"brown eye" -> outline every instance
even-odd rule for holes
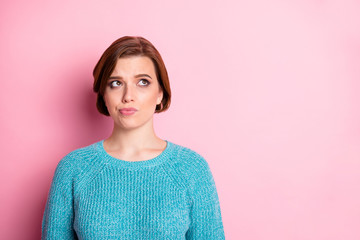
[[[117,80],[110,82],[110,86],[111,88],[121,86],[121,82]]]
[[[142,86],[146,86],[150,84],[150,82],[149,81],[145,79],[141,79],[139,82],[139,85]]]

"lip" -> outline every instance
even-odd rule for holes
[[[118,111],[123,115],[128,116],[133,114],[138,110],[134,108],[123,108]]]

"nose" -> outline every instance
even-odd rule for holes
[[[133,89],[130,88],[132,87],[127,84],[124,88],[123,96],[122,101],[124,103],[128,103],[132,101],[134,101],[134,93]]]

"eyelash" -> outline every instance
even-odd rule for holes
[[[115,88],[121,86],[122,83],[120,81],[116,80],[112,81],[109,83],[110,88]],[[145,82],[145,85],[139,85],[142,86],[147,86],[151,83],[146,79],[141,79],[140,78],[139,83],[141,82]],[[121,83],[118,85],[113,85],[117,83]]]
[[[143,86],[147,86],[151,83],[146,79],[140,79],[139,83],[143,81],[147,84],[145,85],[140,85]]]
[[[117,80],[113,81],[112,80],[109,84],[110,88],[114,88],[120,86],[120,85],[115,86],[112,84],[119,83],[121,84],[121,82]]]

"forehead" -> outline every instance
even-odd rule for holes
[[[153,62],[149,57],[145,56],[132,56],[128,57],[122,57],[117,60],[115,67],[111,75],[112,76],[128,75],[147,74],[151,76],[156,76],[155,67]]]

